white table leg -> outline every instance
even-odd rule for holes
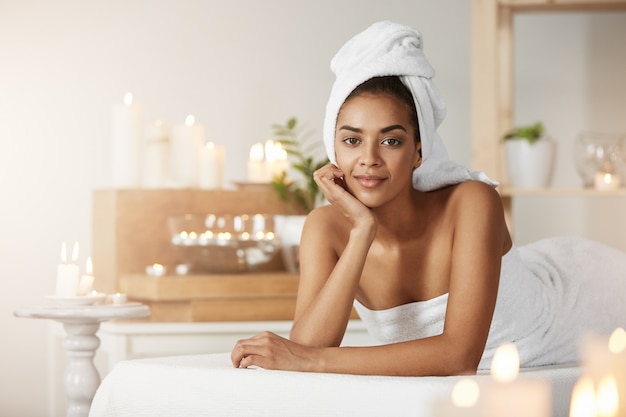
[[[64,327],[67,334],[63,342],[63,347],[67,354],[68,362],[64,378],[65,393],[69,403],[66,417],[88,417],[92,400],[100,383],[100,376],[94,364],[93,359],[100,344],[100,339],[95,335],[100,326],[99,322],[80,323],[72,322],[64,322]]]

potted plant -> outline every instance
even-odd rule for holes
[[[281,144],[286,151],[291,163],[291,171],[299,175],[299,179],[293,180],[288,177],[288,173],[284,172],[272,180],[272,186],[282,200],[286,201],[292,205],[294,212],[303,214],[275,216],[276,230],[281,242],[283,260],[288,271],[295,273],[299,272],[298,253],[300,238],[306,215],[323,201],[323,195],[313,178],[313,173],[330,161],[325,157],[316,160],[315,153],[321,145],[321,141],[309,142],[310,132],[299,126],[296,118],[292,117],[284,124],[276,124],[272,125],[275,141]]]
[[[556,149],[556,143],[545,134],[545,130],[542,122],[537,122],[533,124],[516,127],[507,132],[503,137],[505,149],[507,173],[512,187],[529,188],[540,188],[549,186],[552,178]]]

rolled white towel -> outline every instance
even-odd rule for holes
[[[351,38],[337,53],[331,62],[331,70],[337,75],[326,108],[323,135],[328,156],[331,162],[336,163],[334,143],[337,115],[347,96],[359,85],[373,77],[398,75],[411,92],[415,101],[422,144],[422,165],[413,172],[413,187],[422,191],[429,191],[472,179],[482,181],[492,186],[498,186],[497,182],[491,180],[482,172],[472,171],[448,159],[447,151],[436,130],[446,115],[446,106],[442,96],[432,81],[435,71],[424,55],[422,36],[419,32],[407,26],[387,21],[382,21],[373,24],[364,31]]]

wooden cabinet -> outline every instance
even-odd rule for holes
[[[484,171],[492,178],[500,180],[502,184],[500,190],[510,226],[512,198],[518,195],[534,195],[545,196],[556,195],[591,196],[608,193],[575,188],[565,189],[521,190],[508,187],[503,152],[500,139],[504,133],[513,127],[514,113],[514,50],[515,44],[513,27],[514,17],[516,13],[563,11],[610,11],[615,10],[626,11],[626,0],[473,0],[472,7],[472,134],[473,168]],[[609,194],[626,196],[626,189],[622,189]]]

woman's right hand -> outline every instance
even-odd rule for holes
[[[330,163],[314,172],[313,178],[329,202],[334,206],[346,217],[352,222],[353,226],[357,226],[361,224],[375,224],[375,220],[373,215],[369,208],[362,203],[350,193],[345,184],[344,179],[344,173],[335,165]]]

